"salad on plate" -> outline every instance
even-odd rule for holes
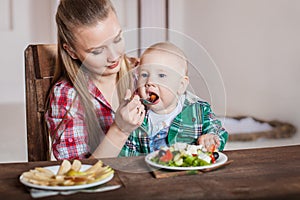
[[[206,149],[201,145],[192,145],[184,143],[175,143],[175,144],[167,148],[163,148],[159,150],[154,155],[149,158],[151,163],[152,162],[162,166],[175,167],[197,167],[208,166],[213,164],[217,162],[219,158],[221,153],[217,151],[217,150],[214,145],[209,151]]]

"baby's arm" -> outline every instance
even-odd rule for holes
[[[202,129],[203,131],[202,135],[198,138],[197,142],[200,144],[204,145],[208,150],[210,150],[210,146],[213,145],[221,151],[224,149],[226,143],[228,138],[228,134],[226,130],[222,127],[221,121],[217,119],[214,113],[213,113],[209,104],[205,102],[205,103],[202,104],[202,109],[201,107],[203,125]]]

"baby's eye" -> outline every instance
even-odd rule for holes
[[[162,78],[166,77],[166,74],[159,74],[159,77]]]
[[[145,78],[149,77],[148,76],[148,74],[146,73],[142,73],[141,72],[140,77]]]

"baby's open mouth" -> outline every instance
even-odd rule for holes
[[[149,98],[147,100],[152,103],[155,103],[159,98],[159,97],[156,93],[152,92],[149,93]]]

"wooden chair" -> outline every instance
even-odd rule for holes
[[[25,53],[25,71],[26,93],[26,112],[27,134],[28,161],[39,161],[50,160],[49,147],[49,138],[47,130],[44,123],[45,103],[50,87],[51,82],[54,72],[54,68],[56,61],[56,53],[57,49],[55,44],[39,44],[35,45],[30,45],[26,48]]]

